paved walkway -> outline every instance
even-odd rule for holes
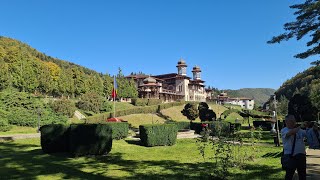
[[[320,180],[320,149],[315,149],[317,150],[312,149],[308,149],[307,152],[307,179],[310,180]]]
[[[4,135],[0,135],[0,141],[7,141],[21,139],[36,138],[40,137],[40,133],[35,133],[31,134],[20,134]]]

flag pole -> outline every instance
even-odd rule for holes
[[[114,100],[113,99],[114,103],[114,118],[116,118],[116,108],[115,110],[116,106],[115,108],[116,93],[116,86],[115,88],[116,79],[114,75],[114,84],[113,82],[114,88],[113,86],[114,96],[113,94]]]

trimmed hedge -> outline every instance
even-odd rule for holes
[[[157,105],[162,103],[162,100],[160,99],[148,99],[148,103],[147,104],[148,106]]]
[[[132,97],[131,102],[134,106],[146,106],[148,102],[148,99],[137,98],[133,98]]]
[[[223,136],[228,136],[230,133],[230,124],[228,122],[218,121],[209,121],[205,122],[192,122],[190,125],[190,129],[195,130],[195,133],[200,134],[202,132],[203,128],[202,124],[208,124],[208,128],[212,130],[211,134],[215,136],[220,134],[217,133],[219,133]]]
[[[126,122],[107,122],[106,124],[110,126],[111,126],[112,130],[112,139],[120,139],[124,138],[128,136],[129,126],[130,125]]]
[[[69,152],[74,156],[89,155],[101,155],[110,152],[112,147],[112,129],[110,125],[104,124],[73,124],[69,126],[64,125],[60,124],[53,124],[49,125],[45,125],[40,128],[41,134],[41,142],[42,150],[46,153]]]
[[[264,130],[269,131],[272,129],[272,126],[270,121],[253,121],[253,126],[256,128],[260,127]],[[282,129],[284,124],[284,123],[279,120],[278,121],[279,125],[279,129]]]
[[[271,130],[272,126],[271,127],[271,122],[269,121],[253,121],[253,126],[256,128],[260,127],[264,130]]]
[[[181,130],[186,129],[190,129],[190,122],[183,122],[185,121],[177,122],[171,122],[173,121],[166,123],[168,124],[175,124],[177,127],[178,131]]]
[[[67,152],[69,151],[69,135],[70,131],[69,126],[64,125],[60,124],[53,124],[49,125],[45,125],[40,128],[41,134],[41,145],[43,152],[48,153]]]
[[[165,103],[157,105],[152,106],[136,107],[134,108],[117,111],[116,112],[117,117],[122,116],[124,116],[132,114],[141,114],[152,113],[156,113],[164,109],[170,108],[175,106],[179,106],[184,104],[183,100],[182,102]],[[106,113],[100,114],[86,118],[86,123],[92,123],[90,124],[97,123],[104,123],[107,118],[113,117],[114,112],[108,112]]]
[[[177,126],[173,124],[151,124],[149,125],[140,125],[139,127],[140,137],[142,145],[149,147],[156,146],[164,146],[168,145],[170,146],[175,144],[176,143],[177,135]]]
[[[70,126],[70,151],[73,156],[78,157],[76,156],[91,155],[102,155],[110,152],[112,147],[112,130],[111,126],[104,124],[73,124],[71,125]]]
[[[162,103],[162,100],[160,99],[153,99],[137,98],[133,98],[132,100],[131,98],[131,103],[135,106],[148,106],[157,105]]]

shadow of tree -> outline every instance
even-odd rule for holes
[[[283,171],[281,168],[277,167],[270,166],[266,165],[252,164],[248,164],[250,165],[246,165],[243,167],[243,171],[246,171],[246,173],[233,173],[232,177],[238,177],[234,179],[238,179],[240,180],[255,179],[259,179],[263,180],[270,179],[270,180],[277,179],[284,179],[284,176],[280,177],[278,176],[279,172]]]
[[[51,177],[61,179],[213,179],[210,175],[215,167],[214,163],[210,162],[190,163],[180,162],[177,160],[157,160],[155,161],[142,159],[136,160],[126,159],[123,153],[111,153],[107,156],[103,156],[74,158],[70,158],[68,154],[63,153],[51,154],[46,154],[42,152],[40,145],[32,144],[20,144],[13,142],[0,142],[0,162],[1,166],[0,171],[0,179],[36,179],[41,178],[46,179]],[[282,179],[283,177],[276,177],[272,176],[282,170],[271,166],[253,164],[255,165],[247,165],[241,170],[246,172],[245,174],[241,173],[232,173],[230,179]],[[136,142],[128,141],[126,143],[137,145]]]

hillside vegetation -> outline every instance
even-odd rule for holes
[[[88,92],[93,92],[106,97],[110,97],[113,86],[113,79],[107,74],[102,74],[79,65],[52,57],[40,52],[26,44],[13,39],[0,36],[0,91],[4,89],[12,87],[21,91],[38,94],[57,96],[79,96]],[[137,97],[137,91],[133,80],[127,80],[119,68],[119,72],[117,76],[118,92],[118,97]]]
[[[320,117],[317,117],[320,110],[320,66],[314,66],[298,74],[292,78],[283,83],[283,84],[275,93],[277,96],[278,100],[282,101],[286,101],[291,99],[295,94],[300,94],[302,97],[304,102],[303,103],[299,108],[300,114],[307,113],[311,116],[308,120],[315,120]]]

